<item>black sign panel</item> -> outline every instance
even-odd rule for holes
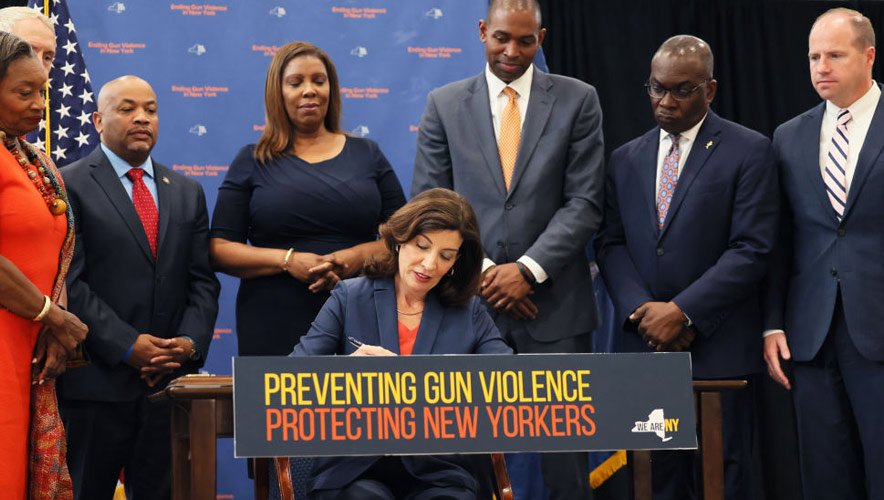
[[[234,357],[235,454],[239,457],[473,453],[524,451],[562,451],[632,449],[684,449],[697,447],[693,408],[690,355],[686,353],[643,354],[465,355],[377,357],[328,356],[304,357]]]

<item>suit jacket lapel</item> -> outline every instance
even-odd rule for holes
[[[823,102],[803,119],[798,134],[798,144],[808,145],[798,150],[801,157],[798,164],[808,166],[803,169],[812,190],[816,195],[826,215],[837,223],[837,215],[832,207],[827,195],[825,186],[820,167],[820,131],[825,110],[825,102]]]
[[[157,254],[159,256],[161,250],[167,233],[170,221],[170,214],[174,211],[171,205],[177,201],[171,196],[172,184],[174,178],[166,173],[166,168],[153,161],[154,173],[154,177],[158,199],[159,218],[158,231]]]
[[[657,160],[659,145],[659,127],[656,127],[646,135],[636,162],[634,165],[635,173],[635,178],[639,180],[639,184],[638,188],[640,196],[648,214],[648,219],[652,225],[654,231],[650,234],[658,234],[656,198],[657,178],[656,180]]]
[[[859,154],[853,178],[848,191],[847,201],[843,218],[847,217],[859,194],[866,179],[875,165],[875,163],[884,148],[884,136],[879,132],[884,126],[884,97],[878,103],[862,148]]]
[[[413,350],[413,354],[431,354],[444,314],[444,309],[432,291],[426,295],[425,306],[418,331]]]
[[[155,262],[144,228],[132,201],[127,194],[118,176],[109,161],[99,147],[91,156],[92,176],[116,209],[138,243],[143,252],[150,262]]]
[[[483,72],[475,78],[470,92],[465,98],[465,102],[469,115],[468,125],[473,131],[472,136],[476,139],[476,143],[484,158],[498,193],[503,195],[506,191],[491,116],[487,82]]]
[[[398,327],[397,310],[395,288],[392,279],[380,279],[374,281],[374,299],[379,331],[379,337],[380,345],[393,352],[400,354],[399,346]]]
[[[549,91],[553,81],[547,75],[535,68],[532,82],[530,98],[526,112],[526,120],[523,127],[520,143],[508,196],[513,193],[527,168],[531,157],[537,145],[551,113],[556,98]]]
[[[703,168],[711,155],[717,147],[720,141],[720,119],[710,109],[703,124],[699,129],[693,145],[691,146],[690,153],[686,162],[680,169],[678,180],[663,228],[660,232],[660,238],[666,232],[682,203],[692,183]]]

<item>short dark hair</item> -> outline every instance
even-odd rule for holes
[[[12,33],[0,31],[0,80],[4,79],[9,66],[18,59],[29,57],[36,58],[36,55],[29,43],[20,38]]]
[[[496,11],[500,9],[508,11],[530,11],[534,13],[537,21],[538,28],[542,27],[542,17],[541,8],[537,0],[491,0],[489,3],[489,7],[486,16],[486,22],[491,22],[492,14]]]
[[[848,18],[851,27],[855,36],[854,43],[861,52],[870,47],[875,47],[876,42],[874,29],[870,20],[861,13],[855,10],[842,7],[829,9],[815,19],[813,27],[823,18],[832,15],[840,15]]]
[[[294,126],[287,113],[282,95],[282,83],[283,73],[287,65],[292,59],[302,56],[312,56],[317,58],[324,64],[329,80],[329,102],[324,122],[325,128],[334,133],[340,131],[341,100],[339,82],[335,67],[329,56],[320,48],[308,42],[296,41],[287,44],[280,48],[273,58],[267,72],[264,95],[266,119],[265,129],[255,148],[254,157],[262,163],[266,164],[273,159],[282,157],[293,153]]]
[[[438,230],[453,230],[459,232],[463,240],[453,267],[453,276],[445,275],[435,289],[440,301],[444,306],[462,306],[479,291],[482,263],[484,256],[477,217],[466,198],[448,189],[435,188],[420,193],[393,214],[386,223],[379,225],[380,238],[385,242],[385,251],[370,258],[365,267],[365,275],[371,278],[390,278],[398,272],[398,247],[421,234]]]

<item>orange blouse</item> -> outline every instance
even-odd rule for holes
[[[400,355],[412,355],[414,345],[419,327],[419,325],[414,327],[413,329],[408,329],[402,322],[398,322],[398,333],[399,339]]]

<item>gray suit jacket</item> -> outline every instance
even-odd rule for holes
[[[478,217],[486,256],[499,264],[516,261],[522,254],[531,257],[549,274],[548,280],[536,286],[532,299],[540,310],[536,320],[521,323],[489,310],[503,334],[525,330],[535,341],[548,342],[591,332],[597,324],[597,312],[585,247],[600,225],[603,206],[603,160],[602,115],[595,88],[571,78],[543,73],[535,69],[528,108],[509,192],[505,188],[491,117],[488,89],[484,72],[474,77],[449,84],[430,93],[420,126],[411,195],[436,187],[452,188],[470,201]]]

